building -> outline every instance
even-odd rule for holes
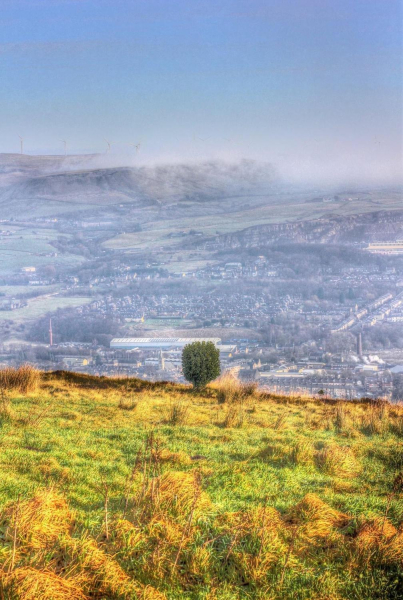
[[[111,340],[110,347],[113,349],[123,349],[146,348],[150,349],[183,347],[194,342],[211,342],[216,346],[221,343],[221,338],[165,338],[157,337],[149,338],[143,337],[145,338],[115,338]]]

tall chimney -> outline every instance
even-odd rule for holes
[[[50,318],[49,320],[49,345],[52,346],[53,344],[53,337],[52,326],[52,322]]]
[[[361,357],[363,353],[362,348],[362,334],[360,331],[357,336],[357,355]]]

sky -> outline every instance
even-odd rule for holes
[[[69,153],[106,153],[105,138],[113,142],[109,160],[143,163],[210,159],[237,160],[244,157],[273,163],[289,180],[392,183],[400,181],[402,170],[402,0],[0,0],[0,152],[18,152],[22,135],[26,154],[63,153],[64,138]],[[141,141],[139,152],[131,145]]]

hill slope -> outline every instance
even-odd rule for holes
[[[69,204],[76,205],[112,205],[120,203],[129,203],[139,207],[147,205],[156,205],[174,202],[201,202],[250,193],[256,190],[267,191],[271,187],[274,177],[274,172],[271,166],[245,160],[233,164],[217,161],[204,162],[199,164],[178,164],[149,166],[97,167],[95,157],[92,166],[90,158],[81,157],[81,169],[79,157],[44,157],[42,164],[38,157],[34,160],[12,160],[7,154],[5,159],[0,156],[0,205],[18,207],[34,200],[42,204],[48,203],[51,211],[55,202],[65,203],[67,211]]]
[[[401,598],[403,589],[402,475],[403,407],[375,404],[319,401],[311,398],[283,398],[257,394],[253,389],[220,384],[197,395],[185,386],[60,373],[44,374],[38,389],[23,393],[13,388],[3,392],[1,406],[1,484],[2,534],[0,538],[1,586],[3,597],[28,599],[33,588],[37,598],[156,598],[223,599],[242,598],[305,599]]]

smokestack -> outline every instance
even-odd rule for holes
[[[53,337],[52,326],[52,322],[50,318],[49,321],[49,344],[51,348],[53,344]]]
[[[360,331],[357,336],[357,355],[361,357],[363,353],[362,348],[362,334]]]

